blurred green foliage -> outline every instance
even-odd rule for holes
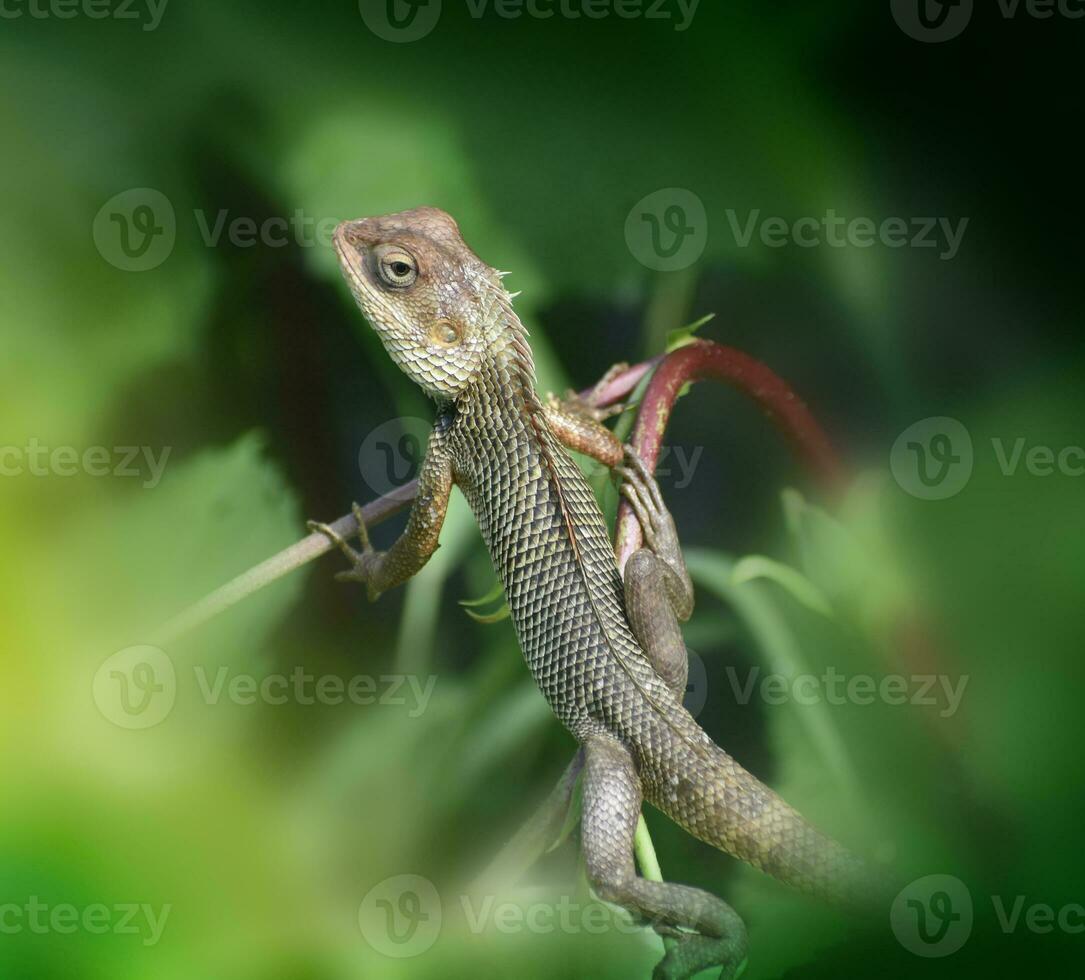
[[[1061,905],[1080,900],[1081,583],[1085,577],[1080,479],[1001,473],[991,439],[1057,447],[1082,444],[1080,200],[1065,183],[1082,35],[1072,24],[979,23],[952,46],[920,45],[896,29],[882,3],[705,4],[686,32],[646,20],[476,19],[448,0],[436,31],[416,44],[388,44],[367,31],[355,4],[169,4],[158,29],[90,17],[5,20],[1,34],[0,416],[3,446],[171,447],[162,480],[23,474],[0,479],[0,642],[5,653],[0,691],[0,903],[169,906],[160,942],[136,934],[17,930],[0,933],[0,976],[19,978],[647,976],[661,949],[652,934],[470,930],[457,897],[543,797],[573,751],[526,674],[509,622],[474,624],[457,601],[488,593],[494,579],[467,508],[455,499],[436,559],[405,590],[374,605],[330,580],[335,559],[279,582],[168,650],[177,678],[177,702],[163,723],[142,731],[117,726],[94,699],[100,666],[182,606],[302,536],[305,516],[330,518],[372,495],[357,473],[358,446],[377,424],[430,410],[394,369],[353,307],[327,247],[205,244],[199,221],[303,215],[316,223],[433,203],[451,212],[481,257],[512,272],[546,389],[589,384],[611,363],[658,352],[680,325],[715,311],[702,335],[746,348],[793,382],[865,475],[841,507],[817,499],[769,425],[730,393],[699,387],[678,406],[669,442],[704,449],[692,483],[664,480],[700,591],[688,638],[706,664],[705,729],[821,826],[913,875],[949,872],[967,881],[977,906],[974,938],[949,960],[916,960],[883,929],[866,931],[689,839],[656,813],[647,813],[665,875],[725,894],[751,926],[749,976],[986,975],[992,969],[1055,973],[1080,952],[1080,936],[999,930],[991,895]],[[724,215],[759,208],[765,215],[969,215],[966,245],[951,263],[923,250],[739,247]],[[731,676],[901,672],[902,649],[926,670],[968,680],[956,714],[916,706],[741,703]],[[970,485],[949,501],[914,500],[888,477],[889,447],[914,420],[943,414],[963,419],[978,451]],[[711,217],[708,249],[692,271],[653,274],[629,254],[622,229],[633,203],[662,186],[693,189]],[[400,960],[379,954],[358,929],[359,904],[374,884],[405,873],[434,881],[446,909],[441,939],[426,954]],[[91,226],[105,201],[132,186],[164,192],[178,217],[170,258],[147,273],[118,270],[95,249]],[[402,673],[434,686],[423,711],[406,704],[278,703],[207,693],[199,678],[288,675],[300,668],[314,677],[371,677],[379,695]],[[522,904],[585,892],[569,842],[499,898]],[[928,632],[902,641],[899,624],[920,621]],[[1003,64],[1032,65],[1010,79]]]

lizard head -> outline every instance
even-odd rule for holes
[[[343,222],[337,228],[333,238],[342,271],[361,310],[376,331],[392,359],[426,393],[439,400],[454,400],[473,383],[488,353],[503,346],[498,342],[512,322],[519,326],[497,272],[480,260],[466,245],[453,218],[437,208],[424,207],[388,215]]]

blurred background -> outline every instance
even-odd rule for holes
[[[1081,316],[1080,71],[1084,24],[1073,7],[869,2],[507,4],[481,0],[369,3],[8,2],[0,26],[0,541],[0,788],[0,976],[18,978],[648,977],[662,944],[590,898],[579,869],[575,834],[531,868],[494,859],[551,788],[575,749],[527,676],[509,620],[476,623],[459,601],[500,597],[475,525],[456,496],[436,559],[408,586],[369,605],[360,589],[333,581],[339,555],[299,569],[194,631],[156,643],[158,626],[209,591],[305,536],[305,518],[333,519],[410,477],[432,408],[398,373],[353,305],[327,242],[336,221],[429,204],[449,210],[480,257],[511,274],[546,391],[588,387],[612,364],[661,353],[675,329],[715,313],[697,334],[755,355],[792,384],[831,436],[856,477],[843,499],[825,496],[760,412],[729,388],[700,383],[677,404],[659,477],[695,573],[699,605],[685,635],[696,655],[688,701],[712,737],[823,828],[894,869],[909,890],[865,925],[810,903],[646,812],[664,876],[725,895],[750,926],[749,978],[857,975],[978,976],[994,969],[1056,975],[1083,961],[1081,584],[1085,578]],[[374,530],[378,546],[394,540],[402,516]],[[613,515],[614,489],[597,478],[601,501]]]

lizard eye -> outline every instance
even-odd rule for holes
[[[395,246],[383,250],[379,250],[377,256],[377,269],[381,278],[387,285],[397,288],[404,288],[410,286],[417,277],[417,265],[413,257],[403,249]]]

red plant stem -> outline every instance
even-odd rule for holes
[[[666,356],[656,369],[644,394],[632,436],[632,445],[650,470],[654,470],[674,405],[685,384],[701,380],[721,381],[734,387],[757,403],[790,443],[793,449],[819,483],[834,496],[847,484],[846,472],[828,438],[807,407],[789,386],[764,364],[738,350],[711,342],[700,340],[677,349]],[[616,550],[620,569],[641,543],[640,527],[630,506],[623,499],[618,508]]]
[[[607,407],[621,401],[633,392],[643,377],[664,360],[665,355],[658,355],[652,359],[627,367],[612,378],[580,393],[589,403],[597,407]]]

